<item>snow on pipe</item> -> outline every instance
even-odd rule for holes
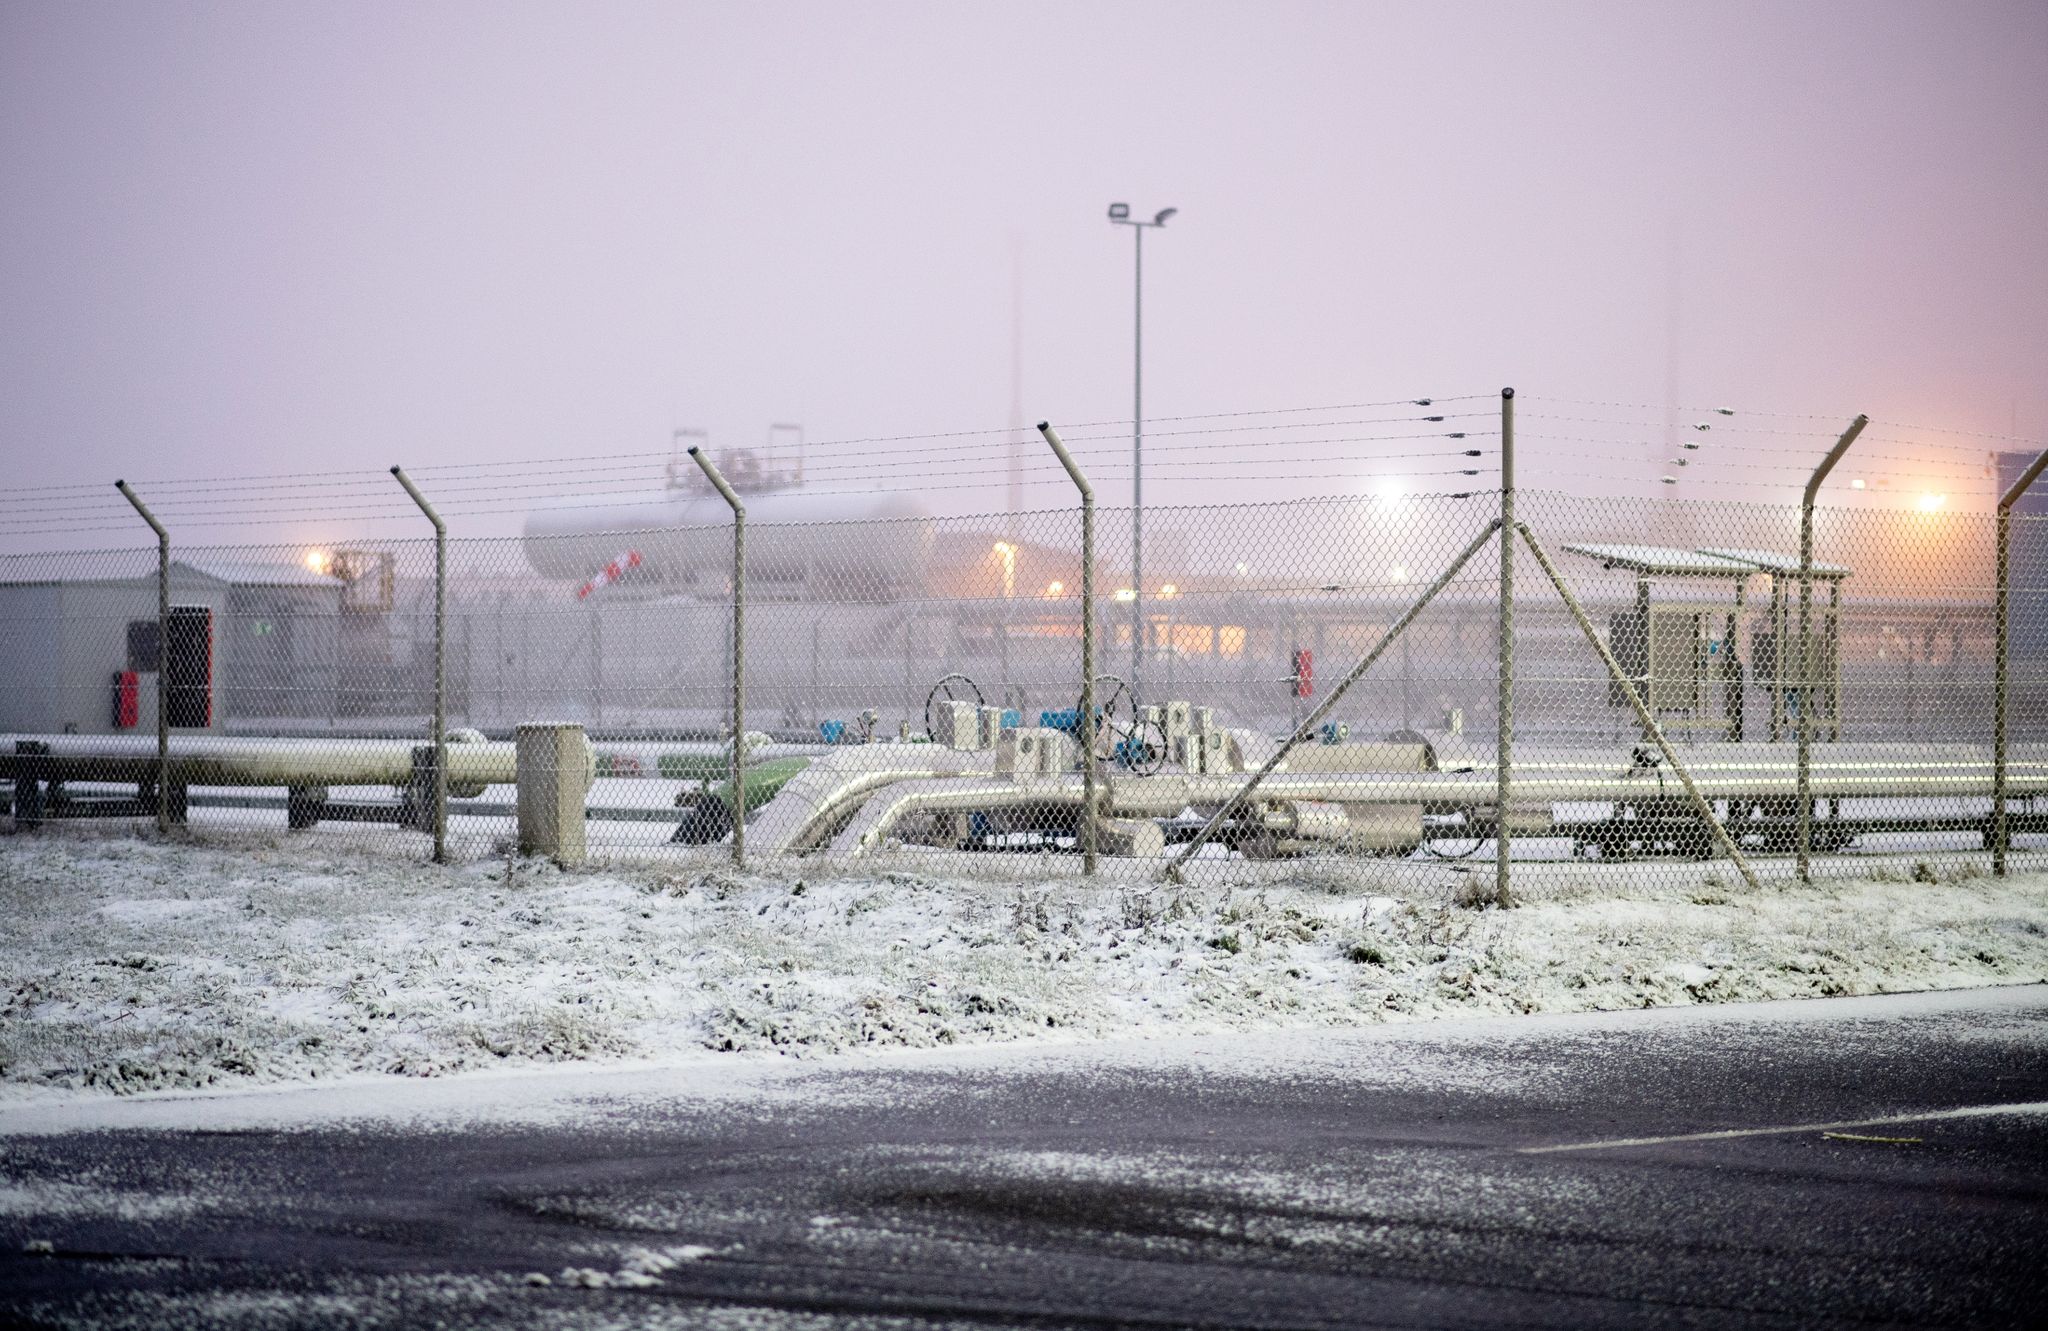
[[[756,849],[771,853],[814,849],[859,811],[863,801],[885,787],[900,782],[992,774],[994,753],[960,753],[928,745],[893,746],[861,745],[826,754],[790,780],[762,810],[748,832]]]
[[[250,737],[173,737],[169,748],[173,779],[190,785],[406,785],[413,777],[413,751],[422,745],[412,740],[273,739]],[[56,779],[113,781],[153,779],[157,762],[154,743],[142,736],[0,736],[0,772],[11,768],[16,740],[33,740],[48,746],[48,756],[41,760]],[[506,742],[456,742],[447,747],[448,778],[451,787],[511,783],[517,775],[513,744]]]
[[[1086,797],[1079,775],[1017,783],[1002,778],[972,777],[907,780],[871,797],[831,845],[834,856],[851,857],[882,844],[900,820],[913,814],[1034,806],[1080,808]],[[1350,775],[1346,776],[1275,774],[1261,788],[1262,800],[1369,805],[1443,804],[1491,808],[1497,791],[1497,775],[1491,764],[1458,772]],[[1955,764],[1900,773],[1855,769],[1830,771],[1815,781],[1820,798],[1970,798],[1990,795],[1993,776],[1988,761],[1960,771]],[[1115,783],[1108,798],[1111,815],[1168,818],[1187,806],[1221,803],[1243,784],[1233,777],[1160,776]],[[1683,792],[1651,768],[1630,775],[1608,776],[1516,776],[1516,799],[1525,802],[1615,801],[1683,798]],[[1798,793],[1800,777],[1793,771],[1719,771],[1695,775],[1695,784],[1706,799],[1781,799]],[[2007,781],[2010,792],[2048,794],[2048,762],[2035,762]]]
[[[170,759],[174,779],[194,786],[403,785],[413,779],[413,752],[420,742],[408,740],[179,736],[170,741]],[[17,741],[32,741],[46,748],[37,761],[56,779],[78,781],[155,780],[158,760],[155,740],[144,736],[52,735],[0,735],[0,775],[12,775]],[[508,741],[466,741],[455,731],[447,753],[450,786],[462,789],[516,781],[515,745]],[[722,742],[658,744],[648,749],[658,758],[727,756],[730,747]],[[749,743],[749,761],[825,753],[825,746]]]

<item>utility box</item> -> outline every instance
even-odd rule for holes
[[[1052,727],[1019,727],[1004,731],[996,749],[994,766],[995,774],[1014,778],[1061,775],[1074,770],[1078,747],[1066,732]]]
[[[978,752],[985,747],[984,738],[988,730],[987,712],[994,711],[1000,718],[1000,709],[989,709],[970,701],[949,700],[937,703],[933,716],[933,741],[957,752]]]
[[[580,724],[523,724],[517,727],[515,744],[518,840],[521,855],[548,857],[564,867],[581,866],[587,854],[585,803],[595,770],[595,756]]]

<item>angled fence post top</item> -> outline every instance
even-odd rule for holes
[[[1039,421],[1036,427],[1052,449],[1057,459],[1085,499],[1092,501],[1095,495],[1092,486],[1067,449],[1057,431],[1046,421]]]
[[[1811,474],[1804,491],[1803,501],[1809,508],[1814,503],[1818,489],[1843,456],[1870,422],[1866,414],[1858,414]]]
[[[127,500],[161,540],[168,540],[168,531],[124,479],[117,479],[115,483],[116,488]]]
[[[692,446],[687,451],[713,486],[737,515],[744,516],[745,506],[739,495],[735,492],[707,453],[699,446]]]
[[[2048,467],[2048,450],[2044,450],[2026,467],[1999,499],[1997,507],[2000,512],[2009,512]]]
[[[445,533],[445,524],[433,506],[399,465],[393,465],[389,470],[428,519],[438,533]]]

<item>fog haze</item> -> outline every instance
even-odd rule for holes
[[[1108,420],[1130,415],[1131,241],[1103,217],[1110,200],[1181,213],[1146,242],[1146,413],[1160,416],[1498,389],[1661,405],[1673,374],[1680,399],[2038,433],[2048,412],[2046,9],[2038,5],[801,5],[69,6],[14,3],[0,12],[0,421],[12,486],[648,452],[680,425],[708,428],[715,448],[759,445],[771,421],[800,421],[815,440],[1012,424],[1012,273],[1022,273],[1021,409],[1027,419]],[[1149,501],[1215,497],[1163,474]],[[1569,484],[1574,461],[1556,453],[1529,464]],[[1067,502],[1048,478],[1026,501]]]

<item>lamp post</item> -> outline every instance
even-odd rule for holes
[[[1160,210],[1149,220],[1132,217],[1127,203],[1111,203],[1107,214],[1113,224],[1127,226],[1133,229],[1135,244],[1134,281],[1134,360],[1132,566],[1132,652],[1131,687],[1134,701],[1142,698],[1140,678],[1143,643],[1142,507],[1142,242],[1146,229],[1163,227],[1178,210],[1171,207]]]

